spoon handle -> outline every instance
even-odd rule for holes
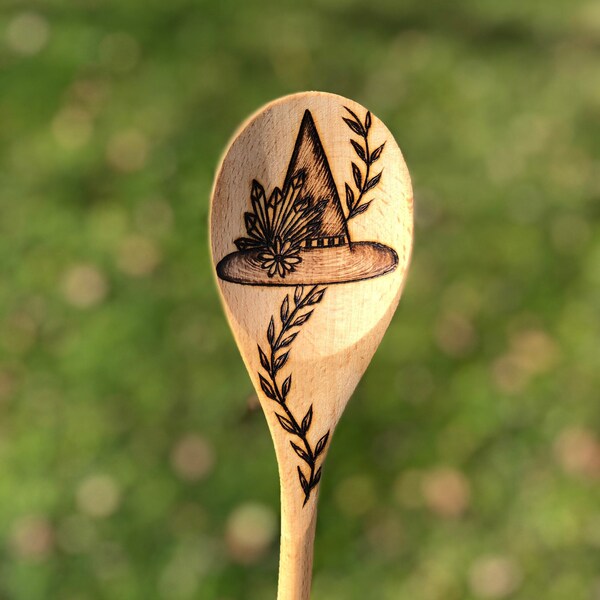
[[[303,509],[310,512],[310,515],[303,515],[303,524],[300,528],[297,522],[292,520],[286,510],[282,510],[282,524],[280,546],[280,555],[278,589],[277,600],[309,600],[311,587],[313,556],[313,548],[315,535],[316,517],[316,502],[312,502]]]

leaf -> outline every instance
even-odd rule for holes
[[[300,484],[305,494],[308,495],[310,490],[309,491],[309,486],[305,476],[304,475],[299,466],[297,467],[299,478]]]
[[[366,163],[366,159],[365,152],[363,148],[359,143],[354,140],[350,140],[353,147],[359,157]]]
[[[296,430],[293,423],[287,418],[282,415],[275,413],[277,418],[278,418],[279,422],[285,431],[297,435],[298,432]]]
[[[310,465],[313,464],[311,459],[309,455],[307,454],[305,450],[304,450],[296,444],[294,442],[290,441],[291,446],[299,457]]]
[[[369,164],[373,164],[376,160],[378,160],[384,148],[385,144],[385,141],[384,143],[373,151],[370,156]]]
[[[286,352],[286,353],[278,357],[275,361],[274,365],[275,371],[277,371],[281,369],[286,363],[290,352]]]
[[[281,310],[280,313],[282,324],[285,325],[288,319],[289,315],[289,298],[287,294],[281,306]]]
[[[347,110],[350,115],[354,118],[355,122],[361,125],[361,121],[357,114],[349,108],[346,106],[344,106],[345,110]]]
[[[276,396],[272,386],[271,385],[262,375],[259,375],[261,387],[263,391],[265,394],[269,399],[276,400]]]
[[[365,122],[365,130],[366,128],[367,132],[371,125],[371,114],[369,110],[366,115]]]
[[[352,168],[354,180],[356,186],[359,190],[361,189],[362,181],[362,175],[360,170],[358,166],[353,162],[352,163]]]
[[[325,447],[327,443],[329,435],[329,430],[325,435],[320,438],[316,445],[314,453],[314,457],[315,459],[321,454]]]
[[[382,173],[379,173],[372,178],[367,182],[363,191],[366,192],[368,191],[374,187],[378,184],[381,178]]]
[[[326,290],[324,289],[319,291],[315,294],[310,297],[307,302],[307,305],[313,305],[318,303],[322,300]]]
[[[356,207],[352,213],[351,217],[357,216],[365,212],[368,208],[372,201],[371,201],[364,203],[357,207]]]
[[[311,405],[305,416],[302,421],[301,426],[302,433],[306,433],[309,429],[312,421],[313,413],[313,409],[312,405]]]
[[[291,344],[298,334],[298,332],[292,334],[285,339],[279,344],[278,349],[281,348],[288,347],[286,346],[292,345]]]
[[[289,375],[284,381],[282,387],[282,393],[284,398],[287,396],[291,387],[292,379],[292,375]]]
[[[292,327],[295,327],[300,326],[307,322],[311,316],[313,312],[313,310],[312,310],[307,313],[304,314],[299,317],[293,322]]]
[[[323,292],[328,288],[324,288],[320,289],[318,285],[315,285],[310,291],[307,296],[305,300],[312,300],[315,296],[317,294],[322,291]]]
[[[346,182],[345,186],[346,194],[346,204],[347,206],[349,211],[351,211],[353,206],[354,200],[354,192]]]
[[[346,122],[346,123],[354,133],[361,136],[362,137],[364,137],[365,133],[363,128],[361,124],[357,123],[350,119],[343,117],[344,122]]]
[[[303,291],[303,287],[302,285],[298,285],[295,289],[294,294],[294,302],[296,306],[298,305],[302,298]]]
[[[258,349],[260,358],[260,361],[262,366],[265,370],[270,371],[270,365],[267,357],[260,346],[261,345],[258,345]]]
[[[315,487],[319,482],[321,478],[322,468],[320,467],[316,472],[314,475],[312,482],[312,486],[310,487]]]
[[[275,330],[274,320],[273,317],[271,317],[267,333],[267,338],[269,342],[270,345],[273,346]]]

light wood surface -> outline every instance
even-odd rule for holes
[[[384,124],[356,102],[333,94],[310,92],[283,97],[263,107],[242,125],[230,144],[219,167],[213,190],[210,221],[211,247],[218,286],[230,326],[261,403],[272,436],[279,467],[281,494],[281,534],[278,600],[306,600],[310,597],[313,545],[321,471],[336,426],[351,395],[374,354],[396,308],[404,284],[411,253],[413,230],[413,200],[409,174],[398,146]]]

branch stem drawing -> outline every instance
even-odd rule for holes
[[[364,175],[356,163],[351,162],[354,182],[358,195],[355,199],[355,192],[349,184],[345,184],[347,212],[346,222],[365,212],[369,207],[372,201],[362,202],[365,195],[379,183],[383,170],[370,179],[371,166],[379,159],[384,148],[385,142],[371,152],[368,138],[372,122],[371,112],[367,112],[364,122],[348,107],[344,107],[353,118],[343,117],[344,121],[355,134],[361,137],[364,143],[364,148],[358,141],[351,139],[350,141],[356,153],[365,165],[365,171]]]
[[[308,465],[308,474],[299,465],[297,468],[300,484],[304,493],[304,506],[308,500],[314,487],[319,483],[321,476],[321,467],[317,468],[317,459],[326,447],[330,432],[328,431],[321,437],[313,449],[308,439],[308,432],[312,424],[313,412],[312,403],[300,423],[287,403],[292,384],[292,374],[288,375],[280,386],[277,379],[278,373],[287,362],[291,350],[285,350],[290,346],[300,331],[292,331],[299,328],[309,320],[314,309],[303,312],[306,308],[321,303],[327,288],[315,284],[304,294],[304,286],[296,286],[293,297],[294,307],[290,312],[290,299],[287,293],[280,308],[281,329],[276,337],[275,318],[271,317],[267,332],[269,347],[268,356],[258,344],[260,361],[267,377],[259,374],[261,388],[268,398],[276,402],[284,413],[276,412],[276,416],[280,424],[285,431],[300,439],[301,446],[290,440],[290,444],[294,451]]]

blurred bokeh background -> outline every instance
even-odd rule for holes
[[[0,15],[0,599],[5,600],[170,599],[261,600],[275,597],[278,553],[278,482],[269,433],[220,308],[208,254],[207,226],[210,186],[220,153],[239,122],[265,102],[294,90],[319,89],[353,97],[381,117],[397,138],[412,173],[417,209],[414,260],[403,300],[376,357],[357,390],[335,436],[321,488],[313,596],[317,600],[600,599],[600,5],[596,0],[457,0],[453,2],[327,0],[293,1],[87,0],[3,0]]]

